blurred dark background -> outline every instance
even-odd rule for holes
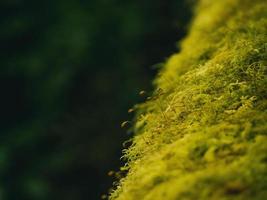
[[[107,193],[112,184],[113,179],[107,176],[107,172],[111,170],[117,170],[121,164],[120,160],[123,141],[132,136],[120,128],[120,123],[124,120],[133,118],[126,112],[132,105],[144,100],[137,95],[140,90],[151,90],[151,81],[158,70],[152,70],[152,66],[158,63],[164,62],[167,57],[177,50],[176,43],[185,35],[185,26],[190,18],[189,5],[181,0],[24,0],[0,0],[0,111],[1,115],[0,124],[0,200],[77,200],[100,199],[101,194]]]

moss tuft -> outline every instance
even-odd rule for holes
[[[172,56],[165,65],[155,81],[156,89],[152,98],[137,107],[137,115],[134,128],[135,134],[130,148],[124,150],[127,163],[123,170],[128,169],[128,175],[122,179],[116,189],[110,194],[110,199],[127,200],[136,200],[143,199],[148,200],[165,199],[170,200],[181,199],[220,199],[224,200],[233,199],[252,199],[259,200],[267,199],[267,72],[267,3],[263,0],[199,0],[195,10],[195,16],[188,35],[181,44],[181,52]]]

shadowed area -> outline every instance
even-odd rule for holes
[[[145,100],[137,95],[140,90],[151,90],[150,83],[160,65],[154,65],[162,62],[177,49],[175,43],[183,37],[186,30],[185,25],[191,18],[190,5],[184,1],[168,0],[129,1],[115,0],[48,0],[44,1],[24,0],[8,0],[0,2],[0,65],[0,109],[1,113],[0,130],[0,198],[4,200],[50,200],[57,199],[72,200],[97,199],[111,187],[113,180],[107,176],[108,171],[117,169],[122,164],[120,160],[122,146],[122,142],[131,137],[120,129],[120,122],[133,117],[126,112],[133,104]]]

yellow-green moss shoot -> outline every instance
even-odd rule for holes
[[[181,52],[172,56],[167,62],[155,81],[156,88],[153,97],[146,102],[137,106],[137,116],[134,128],[135,135],[130,148],[124,150],[124,156],[127,160],[127,164],[121,170],[128,170],[126,177],[122,179],[111,193],[109,198],[119,200],[262,200],[267,200],[267,37],[267,4],[265,0],[199,0],[195,8],[195,15],[188,35],[181,44]]]

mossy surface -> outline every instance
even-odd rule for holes
[[[167,62],[155,81],[156,89],[151,99],[140,105],[136,105],[137,115],[134,130],[135,134],[130,148],[124,150],[124,156],[127,160],[127,165],[121,170],[128,170],[126,177],[122,179],[110,196],[110,199],[125,200],[180,200],[187,199],[191,200],[212,199],[221,200],[236,199],[250,199],[262,200],[267,199],[267,81],[267,5],[265,0],[199,0],[195,8],[195,16],[188,35],[181,44],[181,52],[172,56]]]

